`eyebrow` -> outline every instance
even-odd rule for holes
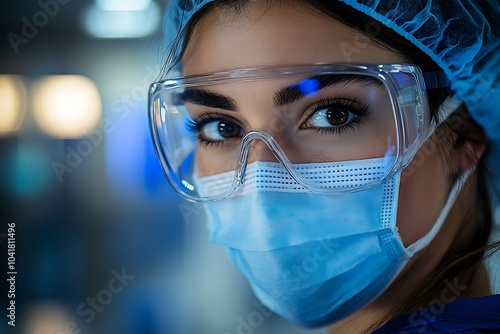
[[[332,75],[319,75],[305,79],[296,84],[280,89],[274,94],[273,101],[275,107],[281,107],[295,102],[304,97],[317,93],[324,88],[344,83],[362,83],[367,86],[373,86],[377,87],[383,85],[381,81],[371,76],[353,75],[340,75],[334,74]],[[191,88],[187,88],[181,95],[181,101],[187,102],[202,106],[229,111],[238,111],[237,103],[231,98],[205,89]]]
[[[273,101],[276,108],[291,104],[299,100],[304,97],[315,94],[326,87],[337,85],[343,83],[343,84],[352,83],[362,83],[367,86],[371,86],[378,87],[383,85],[381,81],[375,77],[359,75],[338,75],[335,74],[331,75],[319,75],[305,79],[294,85],[281,89],[274,94]]]
[[[189,88],[184,91],[181,95],[182,101],[204,106],[211,108],[215,108],[230,111],[237,111],[238,109],[236,103],[233,99],[217,93],[215,93],[205,89],[201,89]]]

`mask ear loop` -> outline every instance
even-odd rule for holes
[[[448,196],[447,200],[436,221],[430,231],[423,237],[407,247],[407,251],[412,255],[429,245],[432,240],[433,240],[440,230],[449,213],[462,189],[471,173],[475,170],[472,168],[460,175],[458,179],[453,186]]]
[[[473,167],[460,175],[450,191],[446,202],[433,226],[427,234],[407,247],[407,251],[412,255],[426,247],[433,240],[440,230],[449,213],[468,178],[471,175],[475,168]],[[455,111],[462,105],[462,101],[454,97],[448,97],[440,107],[437,113],[441,120],[439,123],[432,119],[430,129],[423,142],[429,139],[438,127],[443,122]]]

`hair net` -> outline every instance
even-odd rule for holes
[[[500,0],[418,0],[406,1],[384,0],[338,0],[364,13],[393,30],[410,41],[433,59],[435,63],[443,69],[451,84],[451,88],[456,98],[465,102],[472,116],[484,129],[489,140],[490,147],[486,161],[489,169],[495,177],[489,185],[500,185]],[[174,44],[175,38],[195,12],[213,0],[171,0],[166,19],[166,44],[175,49],[179,46]],[[493,199],[499,200],[498,188],[490,189]]]

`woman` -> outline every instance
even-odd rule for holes
[[[292,322],[307,327],[329,326],[332,333],[398,332],[402,333],[486,331],[500,331],[500,296],[492,294],[483,259],[499,245],[487,245],[494,226],[492,212],[500,171],[498,166],[500,113],[499,107],[500,5],[497,1],[424,1],[214,0],[177,1],[172,2],[167,13],[168,79],[152,85],[150,100],[151,129],[159,157],[171,185],[188,200],[204,202],[213,241],[225,247],[235,266],[245,275],[257,297],[269,308]]]

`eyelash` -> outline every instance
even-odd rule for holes
[[[335,127],[315,127],[307,128],[304,130],[308,130],[323,134],[329,134],[333,133],[340,134],[359,127],[363,124],[365,118],[372,114],[372,112],[367,105],[360,104],[356,99],[332,98],[328,98],[316,102],[313,108],[306,115],[306,119],[308,120],[318,111],[327,107],[335,106],[344,108],[353,113],[356,116],[347,124]],[[234,119],[223,114],[215,112],[206,113],[189,120],[186,125],[187,131],[195,136],[198,142],[204,147],[222,145],[227,141],[212,141],[204,139],[201,135],[201,132],[204,125],[214,121],[226,121],[236,123]]]
[[[308,111],[306,114],[306,119],[309,120],[317,111],[334,106],[344,108],[356,116],[348,123],[344,125],[332,127],[317,127],[305,128],[308,130],[323,134],[332,134],[330,133],[341,134],[361,126],[364,122],[364,118],[369,117],[372,113],[368,105],[364,105],[357,101],[357,99],[339,98],[329,98],[316,102],[312,110]]]
[[[231,122],[236,123],[234,119],[223,114],[215,112],[209,112],[188,120],[186,125],[187,131],[191,133],[201,145],[203,147],[223,145],[226,141],[210,141],[205,139],[201,136],[201,132],[204,125],[214,121],[227,121]]]

